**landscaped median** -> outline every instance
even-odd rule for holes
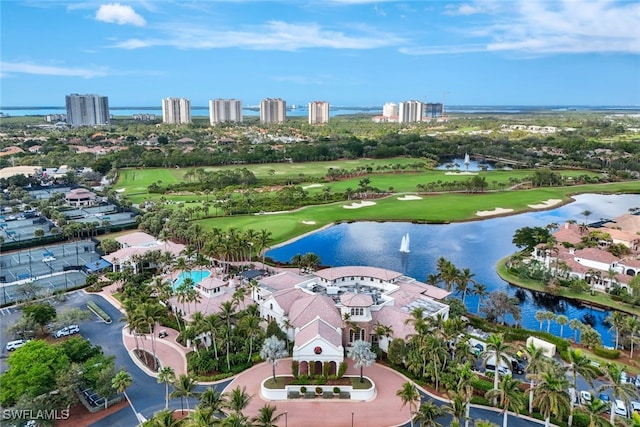
[[[90,300],[87,304],[87,308],[91,311],[96,315],[102,319],[105,323],[109,324],[113,321],[112,320],[109,315],[100,308],[95,302],[91,301]]]
[[[375,384],[367,377],[363,377],[362,383],[359,376],[346,376],[342,378],[350,379],[350,385],[318,385],[314,384],[302,385],[289,385],[294,380],[293,376],[278,376],[276,381],[270,377],[261,382],[261,393],[264,398],[270,400],[305,399],[321,398],[328,399],[345,399],[361,401],[368,401],[375,397]]]

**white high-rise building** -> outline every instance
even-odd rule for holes
[[[74,127],[85,126],[96,126],[109,124],[110,120],[108,97],[94,94],[78,95],[80,94],[71,94],[66,96],[67,124]]]
[[[231,122],[236,123],[240,123],[243,121],[242,102],[236,99],[216,99],[209,101],[209,109],[210,123],[212,126],[219,123]]]
[[[394,103],[388,102],[384,104],[383,109],[383,117],[388,118],[393,118],[393,117],[397,118],[399,114],[398,105]]]
[[[308,124],[321,124],[329,122],[329,113],[330,107],[328,102],[324,101],[313,101],[308,104]]]
[[[187,124],[191,123],[191,113],[190,100],[183,98],[167,98],[162,100],[162,107],[163,123],[172,124]]]
[[[286,102],[279,98],[266,98],[261,101],[260,106],[260,119],[261,123],[265,124],[270,123],[283,123],[286,118]]]
[[[408,101],[400,102],[399,106],[398,119],[398,123],[405,123],[420,122],[422,121],[424,106],[422,102],[413,100],[414,101]]]

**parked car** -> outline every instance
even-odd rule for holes
[[[524,365],[516,360],[512,360],[511,363],[512,371],[517,374],[524,374],[525,370]]]
[[[628,382],[627,377],[627,373],[625,371],[621,371],[620,376],[620,382],[622,383],[626,383]]]
[[[56,257],[52,256],[45,256],[47,257],[43,257],[42,262],[51,262],[56,260]]]
[[[632,413],[633,412],[635,412],[640,413],[640,402],[635,401],[631,401],[630,404]]]
[[[611,400],[609,396],[605,393],[600,393],[598,397],[600,400],[609,405],[610,405]]]
[[[635,378],[634,383],[637,388],[640,388],[640,375]]]
[[[627,417],[628,417],[628,413],[626,405],[622,400],[616,399],[614,402],[614,410],[615,414],[620,416]]]
[[[588,391],[586,391],[582,390],[584,391],[580,391],[580,397],[579,395],[580,401],[581,405],[585,405],[591,402],[592,398],[592,396],[590,392]]]
[[[6,344],[6,350],[9,351],[13,351],[21,347],[29,341],[30,340],[26,340],[21,339],[17,340],[11,341]]]
[[[64,336],[68,336],[74,334],[79,333],[79,326],[77,325],[69,325],[55,332],[54,335],[56,338],[60,338]]]

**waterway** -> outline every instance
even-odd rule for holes
[[[631,208],[640,206],[640,195],[607,195],[586,194],[575,196],[575,201],[555,209],[462,223],[439,225],[390,222],[386,223],[367,222],[345,223],[329,227],[288,244],[268,251],[266,255],[277,261],[288,262],[294,255],[313,252],[321,256],[322,264],[332,266],[363,265],[387,268],[424,281],[428,274],[436,274],[436,260],[444,256],[460,269],[469,268],[475,275],[474,279],[486,285],[489,291],[502,290],[519,299],[522,313],[522,326],[529,329],[539,329],[539,323],[535,319],[536,310],[548,310],[584,321],[590,321],[601,334],[605,345],[613,345],[613,337],[604,321],[610,312],[584,308],[579,304],[562,298],[550,297],[511,286],[500,278],[495,271],[497,261],[517,251],[511,240],[516,230],[522,227],[546,226],[551,223],[563,224],[567,220],[585,221],[582,212],[590,210],[589,222],[605,218],[610,219],[626,213]],[[410,234],[410,253],[401,253],[399,249],[403,235]],[[471,313],[477,312],[478,298],[467,294],[466,305]],[[550,332],[560,335],[560,326],[552,323]],[[568,339],[574,333],[565,326],[563,336]]]

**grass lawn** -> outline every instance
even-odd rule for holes
[[[353,209],[346,209],[342,206],[351,204],[345,201],[324,205],[310,206],[294,211],[279,214],[238,216],[209,218],[197,221],[206,229],[235,227],[241,230],[252,229],[256,230],[267,229],[271,232],[275,243],[281,243],[304,233],[313,231],[330,224],[342,221],[387,221],[428,222],[432,223],[477,220],[484,218],[476,215],[478,210],[492,210],[497,207],[513,209],[512,214],[531,210],[528,204],[538,204],[550,199],[560,199],[566,202],[570,201],[570,195],[577,193],[608,193],[637,191],[637,182],[547,188],[519,191],[490,192],[478,194],[454,193],[423,195],[421,200],[399,201],[397,195],[375,200],[376,205]],[[311,220],[315,224],[303,224]]]
[[[625,312],[634,315],[640,315],[640,307],[631,305],[620,301],[615,301],[607,294],[601,292],[597,292],[593,295],[587,292],[574,292],[567,288],[560,288],[559,296],[566,298],[588,302],[590,302],[596,305],[610,308]],[[496,270],[498,274],[503,280],[526,289],[542,292],[546,292],[544,284],[540,281],[529,279],[523,279],[510,273],[507,269],[505,265],[507,258],[504,258],[497,263]]]

